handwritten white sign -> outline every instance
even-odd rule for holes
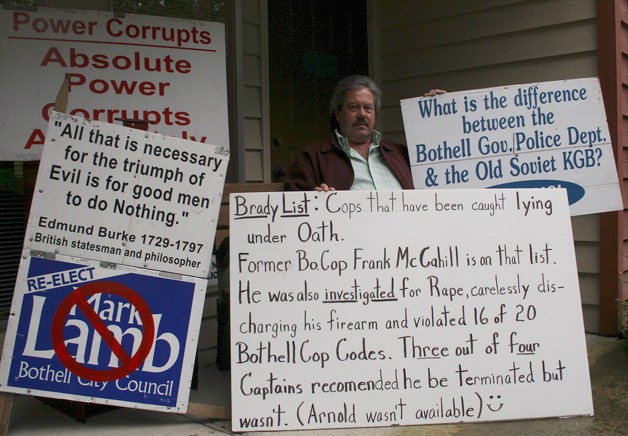
[[[403,99],[401,105],[415,188],[524,188],[561,187],[567,189],[572,216],[623,209],[612,145],[606,119],[599,82],[596,78],[517,85],[443,94],[435,97]]]
[[[458,190],[375,191],[232,194],[230,239],[233,430],[240,431],[384,426],[513,419],[588,414],[593,414],[578,280],[566,193],[563,189],[520,189],[486,190]]]

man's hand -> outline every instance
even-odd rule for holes
[[[438,95],[447,93],[447,91],[439,89],[433,89],[423,94],[423,97],[430,97]]]
[[[331,187],[324,183],[323,183],[319,186],[314,188],[314,191],[320,192],[324,192],[335,191],[335,188]]]

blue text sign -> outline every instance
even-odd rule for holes
[[[415,189],[493,188],[567,188],[571,215],[581,215],[623,209],[610,136],[606,120],[599,82],[596,78],[519,85],[449,93],[432,97],[411,98],[400,101]]]

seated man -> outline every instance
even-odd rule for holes
[[[319,140],[305,147],[299,156],[288,170],[284,182],[286,190],[314,190],[318,191],[341,190],[414,189],[406,146],[381,139],[381,134],[374,129],[376,118],[380,105],[380,90],[373,80],[366,76],[353,75],[345,78],[338,83],[331,98],[330,117],[331,135],[325,139]],[[434,90],[425,95],[435,95],[444,91]]]

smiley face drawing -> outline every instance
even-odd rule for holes
[[[493,404],[492,402],[494,401],[499,401],[501,400],[501,395],[490,395],[489,399],[491,403],[490,404],[487,400],[486,406],[493,412],[498,412],[503,407],[504,403],[500,402],[499,405]]]

